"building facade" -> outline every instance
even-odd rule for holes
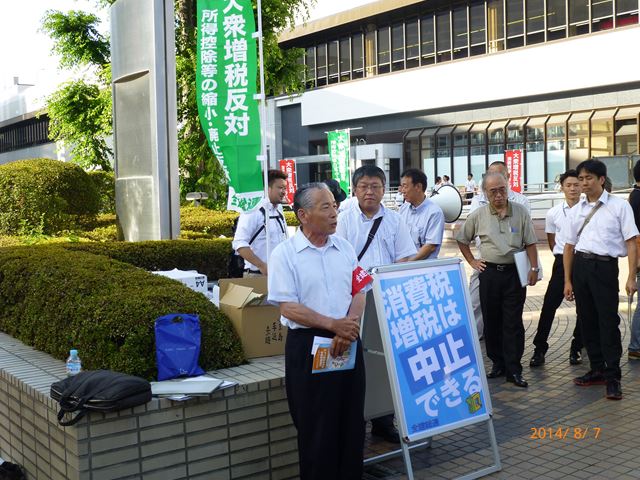
[[[271,158],[298,158],[298,182],[324,179],[328,173],[326,131],[351,127],[353,167],[373,161],[388,172],[392,188],[399,182],[399,170],[410,167],[423,168],[431,182],[435,176],[449,175],[455,185],[463,184],[469,172],[479,179],[490,162],[504,159],[505,150],[520,150],[523,158],[523,180],[528,191],[539,191],[551,187],[560,173],[586,159],[595,156],[606,162],[615,186],[628,186],[631,182],[629,165],[638,160],[638,128],[640,109],[640,63],[635,60],[635,46],[640,44],[640,27],[638,23],[638,0],[472,0],[467,2],[398,0],[382,0],[309,23],[281,36],[282,48],[302,47],[307,72],[305,93],[293,98],[277,98],[272,101]]]

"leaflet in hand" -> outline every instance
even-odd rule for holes
[[[356,342],[352,342],[350,346],[345,351],[341,356],[335,358],[330,355],[331,338],[321,337],[315,336],[313,342],[311,353],[313,357],[312,373],[322,373],[345,370],[349,370],[355,368],[356,352]]]

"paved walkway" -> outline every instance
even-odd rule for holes
[[[538,244],[545,273],[545,279],[528,291],[524,319],[526,334],[523,375],[529,382],[529,389],[521,389],[500,379],[488,380],[494,414],[494,425],[502,463],[502,470],[484,478],[509,479],[640,479],[640,457],[636,435],[640,430],[640,362],[627,361],[627,348],[629,338],[626,297],[622,281],[620,295],[621,332],[623,337],[622,379],[623,398],[620,402],[604,399],[604,386],[580,387],[573,385],[572,378],[588,371],[588,360],[581,365],[572,366],[567,362],[575,316],[574,305],[565,301],[558,311],[552,329],[545,366],[533,370],[527,365],[534,349],[532,343],[553,259],[546,245]],[[415,479],[452,479],[491,465],[492,455],[485,423],[435,436],[432,447],[413,451],[411,456]],[[406,479],[405,468],[400,456],[365,468],[365,479]],[[391,450],[391,444],[372,442],[368,436],[366,456],[371,456]],[[454,242],[446,242],[441,256],[458,256],[457,248]],[[621,280],[625,281],[628,270],[625,258],[619,262]],[[544,432],[546,438],[534,438],[534,428],[540,436]],[[485,369],[490,368],[490,363],[485,357]]]

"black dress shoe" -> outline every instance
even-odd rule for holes
[[[622,399],[622,393],[620,381],[616,379],[612,379],[607,381],[606,390],[606,398],[612,400],[618,400]]]
[[[521,374],[511,374],[506,376],[506,381],[512,383],[517,386],[519,387],[526,388],[528,387],[528,381],[524,380]]]
[[[398,432],[396,428],[392,425],[380,427],[373,425],[371,431],[371,435],[378,437],[390,443],[399,444],[400,440]]]
[[[542,352],[536,351],[535,351],[530,361],[529,366],[532,367],[537,367],[541,366],[545,364],[545,356]]]
[[[505,371],[504,367],[500,367],[494,364],[491,370],[486,376],[490,379],[501,377],[505,375]]]
[[[572,365],[577,365],[582,363],[581,352],[579,351],[573,351],[573,349],[570,353],[569,359],[569,363]]]

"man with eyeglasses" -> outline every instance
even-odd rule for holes
[[[484,326],[482,312],[480,307],[479,284],[478,271],[474,270],[470,278],[469,288],[473,312],[476,323],[478,334],[482,340]],[[527,197],[520,193],[509,189],[508,194],[508,201],[512,203],[517,203],[525,207],[530,216],[531,214],[530,204]],[[500,173],[509,181],[509,174],[508,169],[504,161],[494,161],[488,166],[487,173]],[[469,209],[469,213],[489,203],[488,199],[481,188],[479,194],[473,197]],[[476,247],[479,247],[479,242],[476,240]]]
[[[491,371],[487,374],[487,378],[496,378],[506,376],[506,381],[525,389],[529,384],[522,376],[521,360],[524,350],[524,329],[522,315],[526,294],[526,287],[522,287],[515,264],[514,254],[525,249],[532,268],[528,273],[528,285],[536,285],[539,269],[537,261],[536,236],[531,218],[525,208],[508,200],[508,187],[506,178],[500,173],[491,172],[486,174],[482,182],[482,188],[490,203],[469,214],[456,239],[461,252],[471,267],[479,272],[480,290],[480,303],[485,324],[485,338],[487,355],[493,363]],[[480,240],[480,258],[474,258],[469,245],[478,236]]]
[[[369,270],[373,267],[408,261],[417,253],[408,228],[398,213],[385,208],[381,203],[385,190],[386,176],[382,169],[373,165],[366,165],[354,170],[352,181],[358,203],[339,214],[336,233],[350,242],[358,256],[358,261],[362,268]],[[372,434],[393,443],[399,443],[398,433],[393,423],[393,414],[372,420]],[[367,310],[373,302],[369,295],[367,299]]]
[[[424,172],[414,168],[402,172],[400,189],[405,201],[400,208],[399,213],[404,222],[409,228],[412,239],[418,251],[412,260],[431,259],[437,258],[441,247],[445,224],[444,214],[441,208],[426,197],[427,178]]]

